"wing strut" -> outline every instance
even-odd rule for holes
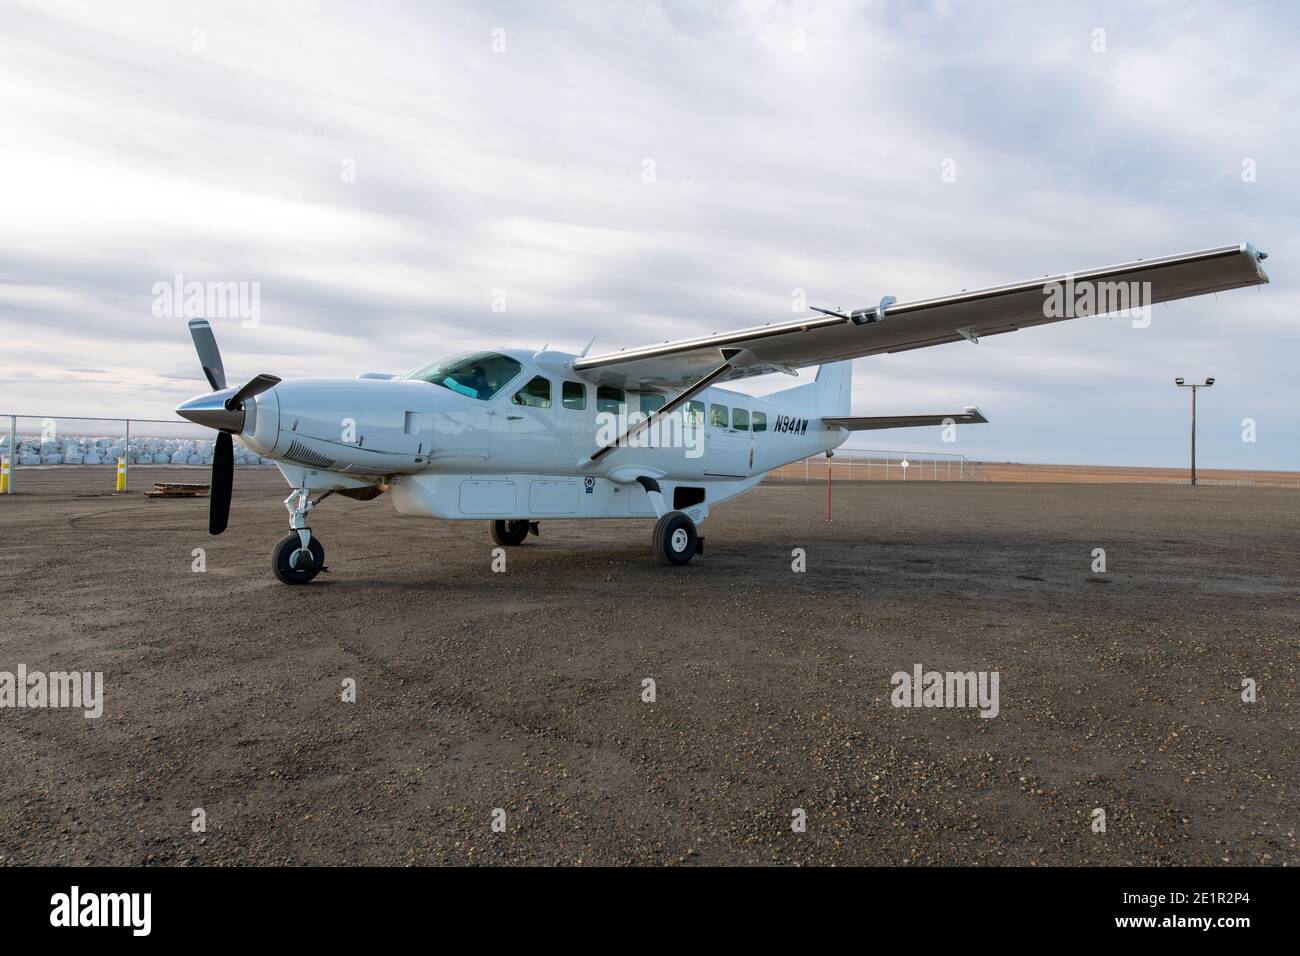
[[[724,348],[720,350],[723,359],[723,363],[686,388],[648,416],[629,427],[614,443],[599,448],[590,456],[589,461],[594,463],[611,451],[625,444],[630,437],[644,430],[660,418],[672,412],[708,386],[719,377],[731,370],[736,359],[742,354],[744,349]]]

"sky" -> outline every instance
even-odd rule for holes
[[[856,447],[959,452],[976,460],[1177,466],[1187,462],[1189,395],[1172,378],[1218,380],[1198,401],[1198,463],[1206,467],[1300,469],[1296,392],[1300,337],[1299,22],[1286,4],[959,2],[320,3],[0,2],[0,414],[167,417],[178,402],[207,390],[183,318],[160,304],[174,278],[257,290],[256,320],[210,315],[230,379],[397,372],[470,347],[612,349],[788,319],[797,303],[858,309],[891,294],[902,301],[1249,240],[1267,253],[1271,285],[1157,306],[1148,329],[1119,318],[1094,318],[855,362],[855,414],[945,413],[978,404],[991,424],[960,429],[956,445],[941,444],[938,428],[862,434]],[[745,384],[755,393],[793,384],[778,375]]]

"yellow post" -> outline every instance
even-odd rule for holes
[[[11,462],[9,456],[0,457],[0,494],[7,494],[11,493]]]
[[[127,484],[127,459],[124,457],[119,457],[117,462],[116,487],[116,492],[125,492]]]

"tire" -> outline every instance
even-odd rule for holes
[[[517,546],[523,544],[529,533],[529,522],[525,520],[510,521],[502,520],[491,521],[491,538],[497,544],[503,546]]]
[[[666,514],[657,521],[653,533],[653,543],[656,555],[664,563],[675,566],[686,565],[696,553],[698,545],[698,533],[694,522],[684,512],[673,511]]]
[[[310,567],[296,569],[291,563],[292,556],[301,548],[300,535],[295,531],[280,541],[272,553],[272,569],[276,577],[283,583],[293,585],[305,584],[313,580],[324,567],[325,554],[323,546],[318,538],[313,535],[308,546],[312,559]]]

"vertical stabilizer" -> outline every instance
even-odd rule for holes
[[[847,416],[851,409],[852,385],[852,359],[821,365],[814,381],[816,397],[816,413],[819,417],[834,416]]]
[[[850,412],[852,387],[852,359],[821,365],[813,381],[765,396],[767,400],[779,399],[790,407],[799,411],[811,418],[848,416]]]

